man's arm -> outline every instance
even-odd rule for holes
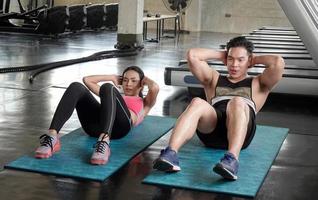
[[[216,70],[210,67],[209,66],[206,61],[209,60],[218,60],[223,61],[225,65],[226,63],[226,52],[224,51],[218,51],[210,49],[197,48],[193,48],[188,51],[187,55],[188,65],[189,63],[189,68],[193,75],[205,86],[209,85],[213,79],[218,73]]]
[[[253,60],[252,61],[253,65],[258,64],[264,64],[266,68],[265,69],[262,74],[258,77],[261,88],[269,91],[273,89],[276,84],[281,80],[283,73],[283,72],[285,65],[284,61],[282,57],[277,55],[263,55],[259,56],[253,56]]]

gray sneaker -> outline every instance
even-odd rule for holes
[[[232,153],[228,152],[226,153],[225,153],[223,158],[220,161],[220,162],[215,165],[213,169],[214,172],[220,175],[224,178],[230,180],[235,180],[238,178],[237,176],[239,165],[239,163]]]
[[[168,147],[162,150],[160,155],[154,162],[153,168],[159,170],[159,171],[170,172],[177,172],[181,170],[180,166],[179,165],[179,160],[176,152],[169,147]]]
[[[106,141],[99,141],[94,145],[94,149],[95,148],[90,161],[92,165],[93,164],[98,165],[103,165],[107,163],[110,155],[111,153],[109,145]]]
[[[35,153],[35,157],[40,159],[47,158],[51,157],[55,152],[59,151],[61,147],[60,142],[58,136],[51,136],[47,134],[44,134],[40,136],[40,146],[36,149]]]

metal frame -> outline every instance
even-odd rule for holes
[[[301,38],[306,47],[311,54],[316,64],[318,64],[318,39],[317,35],[318,31],[318,8],[317,1],[313,0],[278,0],[279,3],[289,20]]]

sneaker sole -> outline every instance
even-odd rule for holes
[[[231,172],[225,168],[224,169],[221,165],[217,164],[213,169],[214,172],[220,175],[224,178],[228,180],[237,180],[237,176],[235,175]]]
[[[154,164],[153,167],[155,169],[160,170],[158,171],[171,172],[177,172],[181,170],[182,169],[178,166],[173,165],[173,164],[168,161],[164,159],[157,159]]]
[[[91,164],[96,165],[104,165],[108,162],[104,160],[91,159],[91,161],[90,159]]]
[[[109,149],[102,158],[106,158],[107,159],[103,159],[99,158],[99,159],[95,157],[93,157],[93,154],[90,160],[90,163],[94,165],[104,165],[108,162],[111,155],[111,153],[110,149]]]
[[[43,159],[51,157],[53,154],[59,151],[60,151],[61,147],[60,142],[59,142],[53,147],[53,151],[48,154],[38,153],[36,151],[35,158]]]

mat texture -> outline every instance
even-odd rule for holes
[[[284,128],[271,127],[267,126],[257,126],[255,137],[249,147],[241,152],[239,160],[240,160],[240,164],[237,181],[227,181],[211,171],[213,167],[223,156],[225,151],[214,149],[204,147],[196,136],[188,143],[182,147],[178,154],[180,161],[181,171],[177,173],[166,173],[158,171],[154,171],[143,180],[143,183],[156,184],[182,188],[212,192],[225,193],[233,195],[242,196],[254,197],[257,193],[273,162],[280,149],[280,148],[288,133],[288,129]]]
[[[111,156],[107,165],[98,166],[89,164],[91,155],[93,151],[93,146],[96,142],[96,138],[90,137],[84,133],[82,129],[78,129],[60,138],[62,147],[61,151],[55,154],[50,159],[35,159],[32,154],[21,157],[5,166],[5,168],[29,171],[56,175],[60,175],[66,177],[72,177],[84,179],[88,179],[98,181],[103,181],[139,153],[146,148],[171,129],[175,122],[174,118],[147,116],[143,122],[132,130],[128,135],[121,139],[116,140],[112,140],[110,144],[111,148]]]

